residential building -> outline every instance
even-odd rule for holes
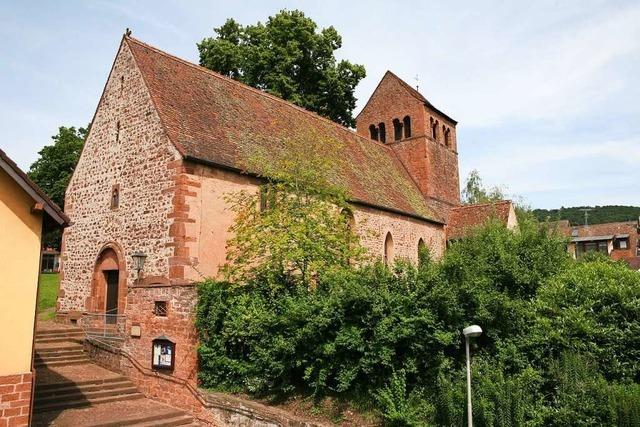
[[[4,152],[0,150],[0,246],[0,270],[2,274],[0,289],[0,339],[2,346],[0,353],[0,426],[26,426],[30,424],[33,383],[33,351],[41,241],[43,227],[56,227],[66,225],[68,220],[61,210],[30,180]]]

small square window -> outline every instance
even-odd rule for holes
[[[167,312],[168,310],[167,305],[167,301],[155,301],[154,304],[154,314],[159,317],[167,317]]]
[[[627,239],[620,239],[619,242],[619,248],[622,249],[627,249],[628,247],[628,243]]]

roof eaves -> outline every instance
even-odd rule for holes
[[[64,213],[12,160],[8,157],[4,151],[0,149],[0,167],[35,201],[42,204],[45,211],[51,218],[61,226],[65,226],[69,223],[69,219]]]

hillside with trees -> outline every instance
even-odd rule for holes
[[[606,206],[597,206],[593,207],[589,206],[569,207],[568,208],[562,207],[558,209],[534,209],[533,213],[539,221],[543,221],[548,219],[552,221],[557,220],[569,220],[572,225],[580,225],[584,224],[584,208],[593,209],[588,212],[588,220],[589,224],[596,224],[637,220],[640,215],[640,207],[634,206],[612,205]]]

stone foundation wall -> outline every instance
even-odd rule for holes
[[[31,403],[32,381],[33,377],[31,373],[25,373],[14,375],[4,376],[0,377],[0,427],[28,426],[30,417],[31,407]]]

